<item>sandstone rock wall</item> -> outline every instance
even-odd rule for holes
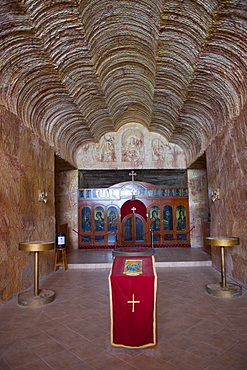
[[[12,296],[33,284],[33,254],[29,252],[23,252],[18,249],[19,242],[40,240],[53,241],[55,229],[54,184],[54,152],[35,135],[30,132],[16,117],[4,108],[0,106],[0,202],[1,206],[0,219],[0,304],[6,301]],[[41,252],[40,259],[40,278],[52,270],[54,262],[54,251]],[[38,190],[48,192],[48,203],[39,202]]]
[[[190,235],[190,239],[191,247],[203,247],[204,245],[203,224],[208,218],[209,209],[208,206],[207,181],[207,175],[206,170],[192,169],[187,171],[188,177],[189,204],[190,220],[190,229],[192,229]]]
[[[78,249],[78,234],[72,230],[78,231],[78,170],[67,170],[63,171],[58,171],[56,174],[55,192],[56,194],[56,218],[57,226],[60,224],[68,224],[68,233],[67,237],[66,246],[67,250],[74,249]]]
[[[222,132],[211,144],[207,150],[207,166],[209,193],[209,199],[213,190],[219,189],[220,193],[220,199],[214,202],[210,201],[211,219],[211,236],[232,236],[240,238],[240,245],[233,248],[227,248],[226,253],[226,274],[247,288],[247,286],[247,220],[247,124],[247,106],[240,116],[226,128]],[[219,251],[216,247],[212,247],[212,256],[213,264],[220,269],[220,258]]]

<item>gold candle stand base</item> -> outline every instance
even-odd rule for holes
[[[221,283],[216,283],[214,284],[209,284],[206,289],[208,293],[214,296],[222,298],[230,298],[237,297],[242,295],[242,290],[241,286],[235,285],[237,284],[227,283],[227,288],[223,288]]]
[[[18,295],[18,304],[22,305],[23,306],[39,306],[51,303],[55,298],[55,292],[50,290],[45,289],[41,289],[38,295],[34,295],[33,291],[29,291],[23,292]]]

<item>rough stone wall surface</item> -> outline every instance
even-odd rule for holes
[[[203,222],[207,219],[209,211],[208,206],[207,181],[207,177],[206,170],[191,169],[187,171],[188,181],[189,202],[190,222],[190,230],[193,226],[195,229],[191,230],[190,239],[191,247],[203,247],[204,243],[203,228]]]
[[[0,219],[0,304],[7,301],[10,297],[33,284],[33,253],[18,251],[19,242],[36,241],[53,241],[55,229],[54,202],[54,152],[26,127],[12,114],[0,106],[0,202],[1,206]],[[54,262],[54,251],[45,251],[40,254],[40,278],[52,270]],[[39,202],[38,190],[48,192],[48,203]]]
[[[56,221],[57,225],[62,224],[68,224],[68,234],[66,244],[66,249],[78,249],[78,234],[72,230],[78,230],[78,170],[70,170],[68,171],[61,171],[56,173]]]
[[[228,125],[220,135],[214,140],[206,151],[209,193],[209,197],[211,200],[211,193],[218,188],[220,192],[220,199],[214,202],[210,201],[211,219],[211,236],[219,236],[240,237],[240,245],[232,248],[226,248],[226,274],[233,279],[244,286],[247,287],[247,221],[247,123],[247,105],[240,116],[235,121]],[[213,265],[220,269],[220,255],[217,247],[212,247],[212,257]]]

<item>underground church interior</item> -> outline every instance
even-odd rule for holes
[[[0,202],[0,369],[7,369],[190,369],[247,369],[247,239],[246,235],[247,221],[247,5],[245,0],[152,0],[126,0],[114,2],[107,0],[0,0]]]

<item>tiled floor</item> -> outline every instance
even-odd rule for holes
[[[40,281],[40,287],[54,290],[56,294],[55,301],[45,306],[35,307],[22,307],[17,304],[16,296],[0,308],[0,370],[21,369],[25,370],[40,369],[59,369],[133,370],[171,369],[192,370],[206,369],[211,370],[247,370],[247,293],[244,289],[242,297],[228,299],[216,298],[206,294],[206,284],[221,281],[220,273],[211,266],[174,266],[172,267],[157,267],[158,283],[157,306],[158,318],[158,343],[156,349],[145,349],[137,350],[112,348],[109,339],[109,295],[108,282],[109,268],[77,269],[70,269],[65,272],[61,269],[50,274]],[[83,258],[90,262],[89,253],[84,253]],[[172,251],[167,251],[171,259],[175,258]]]

